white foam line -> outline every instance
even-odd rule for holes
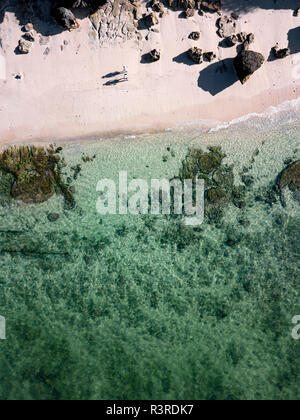
[[[209,133],[216,132],[221,130],[226,129],[233,125],[240,124],[238,123],[244,122],[252,118],[262,118],[266,117],[271,116],[285,110],[291,109],[299,105],[300,105],[300,98],[299,98],[288,101],[286,101],[276,107],[274,106],[270,106],[267,110],[262,113],[253,113],[247,114],[241,117],[234,119],[231,121],[220,125],[209,130]]]

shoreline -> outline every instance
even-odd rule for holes
[[[160,129],[150,129],[150,127],[146,130],[132,129],[132,131],[114,131],[90,134],[79,136],[68,137],[64,136],[57,138],[50,137],[27,140],[14,141],[13,143],[0,141],[0,150],[16,145],[28,145],[32,144],[39,145],[51,144],[64,145],[89,144],[102,141],[115,139],[124,140],[128,140],[145,137],[157,134],[158,135],[165,133],[178,133],[182,131],[188,132],[189,130],[198,131],[199,135],[213,133],[231,128],[233,126],[237,126],[246,122],[253,121],[260,119],[270,120],[274,116],[284,112],[288,115],[292,110],[296,111],[295,108],[300,110],[300,98],[287,100],[277,105],[271,105],[261,112],[251,112],[237,117],[227,121],[219,121],[201,120],[183,121],[172,126],[164,127]]]

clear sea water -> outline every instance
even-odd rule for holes
[[[288,159],[300,159],[300,121],[297,112],[283,110],[264,117],[256,117],[210,133],[204,133],[191,126],[159,134],[125,138],[105,139],[65,145],[63,152],[67,162],[66,175],[72,177],[71,167],[80,163],[83,170],[74,182],[77,205],[73,210],[66,209],[62,198],[58,196],[41,205],[30,206],[10,201],[1,191],[0,198],[0,314],[6,318],[6,340],[0,340],[0,399],[299,399],[300,383],[299,366],[300,342],[292,338],[292,318],[300,313],[299,287],[300,273],[300,229],[299,204],[290,199],[284,209],[279,201],[272,204],[263,199]],[[101,216],[96,212],[97,182],[103,178],[118,179],[119,170],[126,170],[130,179],[171,178],[177,174],[189,147],[205,147],[221,144],[227,155],[227,162],[234,165],[235,183],[242,184],[240,173],[246,165],[254,181],[247,189],[246,207],[239,209],[230,204],[218,225],[206,223],[199,228],[185,227],[179,219],[147,215],[127,215]],[[48,221],[48,213],[58,213],[59,219],[53,222]],[[83,163],[82,155],[97,157],[92,161]]]

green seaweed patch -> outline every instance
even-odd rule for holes
[[[204,180],[205,186],[205,213],[209,220],[218,221],[223,216],[223,211],[232,199],[233,203],[241,209],[244,205],[243,197],[245,192],[234,185],[234,177],[233,166],[222,163],[226,155],[220,146],[211,146],[206,153],[199,149],[191,149],[182,163],[179,173],[180,180],[189,179],[196,180],[196,178]]]
[[[67,204],[73,207],[75,204],[74,196],[64,182],[61,174],[61,170],[65,163],[58,154],[62,148],[55,149],[54,145],[50,145],[47,149],[42,147],[30,146],[26,146],[12,147],[3,151],[0,155],[0,169],[6,173],[13,175],[10,191],[12,197],[23,202],[32,204],[45,202],[49,199],[57,192],[61,192],[63,195]]]

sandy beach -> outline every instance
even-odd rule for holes
[[[260,113],[268,108],[299,97],[300,87],[300,17],[294,17],[292,9],[255,8],[240,11],[237,23],[237,32],[245,31],[255,34],[255,40],[250,49],[264,54],[266,61],[244,86],[239,82],[232,66],[232,60],[237,54],[236,47],[226,48],[219,45],[221,40],[216,31],[217,14],[204,14],[185,19],[181,17],[182,12],[169,10],[152,32],[141,28],[139,38],[124,42],[100,42],[89,17],[80,20],[80,28],[71,32],[65,31],[49,36],[41,30],[30,54],[16,54],[15,49],[22,34],[22,25],[12,11],[6,11],[0,27],[0,50],[6,70],[0,81],[0,141],[2,145],[15,143],[96,137],[120,134],[132,134],[164,130],[183,123],[196,121],[210,127],[223,123],[250,113]],[[205,51],[214,51],[218,59],[212,63],[195,64],[186,58],[186,50],[197,45]],[[292,55],[282,60],[269,59],[271,49],[277,42],[281,48],[290,47]],[[110,85],[108,74],[122,70],[125,64],[128,69],[128,81]],[[161,59],[154,63],[143,63],[142,56],[155,48],[161,51]],[[201,31],[200,41],[193,41],[187,37],[193,31]],[[222,15],[230,13],[225,0]],[[143,11],[146,12],[146,5],[143,1]]]

